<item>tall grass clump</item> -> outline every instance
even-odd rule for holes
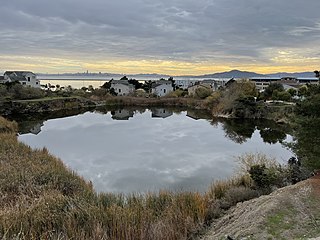
[[[264,154],[258,154],[245,154],[238,157],[240,174],[250,176],[253,182],[254,187],[261,190],[269,191],[269,192],[273,190],[273,188],[277,188],[285,186],[292,182],[291,178],[292,170],[289,165],[282,165],[274,158],[268,157]]]
[[[4,118],[0,116],[0,133],[16,133],[18,130],[18,124],[15,122],[8,121]]]
[[[246,173],[229,180],[214,182],[206,193],[161,191],[157,193],[137,194],[128,195],[107,193],[97,193],[93,190],[92,185],[65,167],[62,161],[49,154],[46,149],[33,150],[24,144],[18,142],[15,134],[3,130],[0,134],[0,239],[130,239],[148,239],[152,240],[173,239],[190,239],[215,218],[219,217],[229,208],[239,202],[247,200],[259,195],[259,190],[255,187],[254,180]],[[17,125],[0,118],[0,125],[13,130]]]

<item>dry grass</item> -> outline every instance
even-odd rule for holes
[[[270,169],[274,169],[278,168],[280,164],[279,165],[278,161],[274,158],[269,157],[264,154],[260,153],[252,154],[253,153],[248,153],[237,157],[237,161],[239,162],[239,170],[240,175],[247,174],[252,166],[257,165],[263,165]]]
[[[50,155],[46,149],[34,150],[27,146],[18,142],[14,132],[17,125],[0,118],[0,128],[11,129],[0,133],[0,239],[154,239],[186,239],[190,238],[214,218],[220,216],[225,209],[239,202],[256,196],[256,192],[250,190],[251,181],[244,177],[238,177],[232,180],[213,183],[207,193],[203,194],[192,192],[175,193],[164,191],[142,195],[136,194],[126,195],[106,193],[102,194],[95,193],[90,184],[65,167],[62,161]]]
[[[4,118],[0,116],[0,133],[16,133],[18,130],[18,124],[16,122],[12,122],[8,121]]]

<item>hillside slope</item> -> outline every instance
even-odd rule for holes
[[[211,227],[202,240],[209,240],[226,239],[226,235],[234,239],[306,239],[320,237],[320,175],[318,174],[312,178],[294,185],[279,189],[269,195],[241,203],[237,204],[237,206],[231,209],[228,214],[214,222]]]

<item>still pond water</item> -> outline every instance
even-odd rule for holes
[[[266,121],[251,121],[213,120],[205,113],[196,111],[161,109],[149,109],[137,110],[123,109],[121,110],[96,110],[82,113],[64,114],[57,116],[21,117],[16,118],[20,126],[20,140],[34,148],[46,147],[49,152],[62,159],[66,165],[88,180],[92,181],[94,187],[97,191],[130,193],[137,192],[158,191],[159,189],[195,191],[205,191],[213,180],[224,179],[233,175],[237,167],[236,156],[246,153],[263,153],[275,157],[282,163],[292,156],[291,152],[283,146],[282,142],[292,141],[292,137],[288,134],[285,127]]]

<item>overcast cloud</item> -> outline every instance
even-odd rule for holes
[[[27,0],[1,0],[0,13],[0,57],[7,56],[67,57],[76,59],[101,61],[106,60],[155,60],[193,62],[229,63],[263,64],[280,63],[289,58],[295,63],[308,60],[315,62],[320,60],[320,0],[214,0],[119,0],[115,1],[105,0]]]

